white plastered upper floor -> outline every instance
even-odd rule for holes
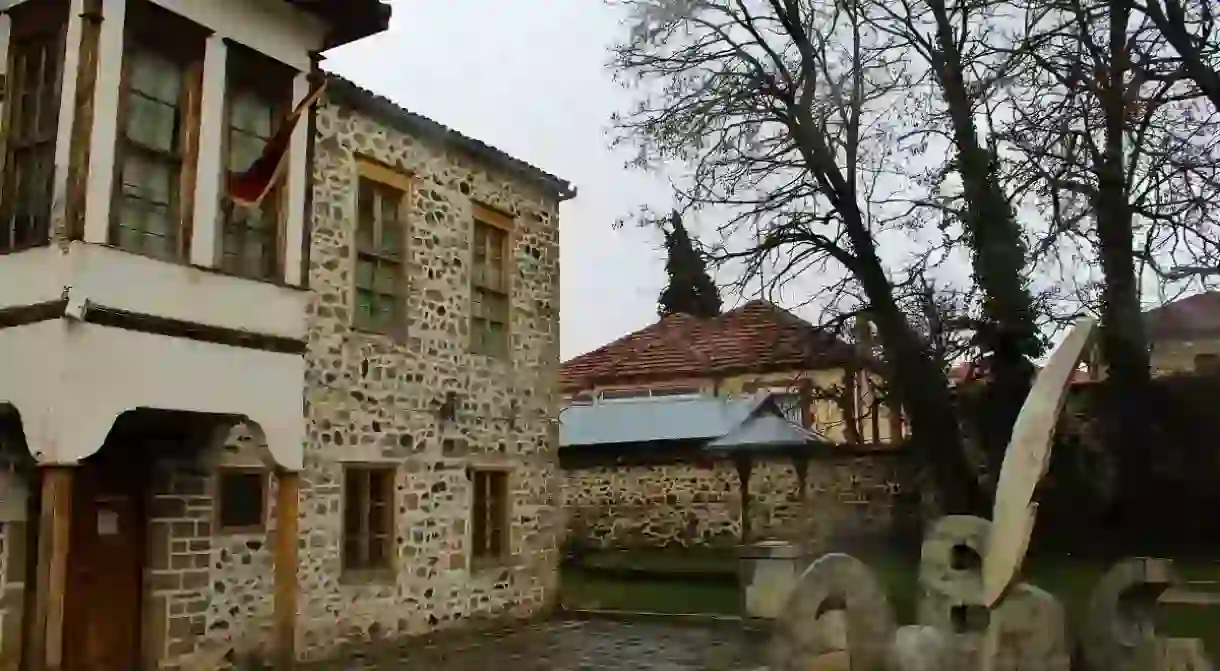
[[[283,0],[149,0],[154,3],[210,29],[220,36],[244,45],[303,72],[311,69],[310,54],[323,48],[327,27],[319,18],[293,7]],[[0,0],[0,10],[7,9],[31,0]]]
[[[229,346],[121,329],[65,319],[57,319],[0,330],[0,398],[17,408],[31,454],[40,464],[74,464],[98,451],[117,417],[130,409],[149,408],[246,417],[261,429],[276,466],[293,472],[302,469],[304,432],[303,399],[305,363],[302,356]]]

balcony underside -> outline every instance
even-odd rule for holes
[[[264,433],[270,458],[282,469],[300,470],[303,458],[304,419],[303,412],[304,357],[297,354],[247,348],[78,321],[61,317],[0,330],[0,404],[11,404],[19,413],[26,443],[33,457],[42,463],[76,463],[99,450],[119,414],[136,409],[172,410],[247,419]]]
[[[159,261],[101,245],[73,242],[65,249],[56,246],[39,248],[0,257],[0,313],[52,303],[68,299],[94,310],[107,310],[264,337],[303,343],[307,335],[306,312],[308,293],[302,290],[225,275],[210,270]]]

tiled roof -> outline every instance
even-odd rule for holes
[[[373,117],[386,124],[420,139],[465,152],[482,159],[499,169],[527,180],[552,192],[561,201],[575,198],[576,192],[569,182],[518,159],[477,139],[465,135],[433,120],[405,109],[387,98],[362,87],[338,75],[327,73],[329,78],[328,93],[332,99]]]
[[[608,384],[723,374],[813,369],[839,366],[857,356],[853,346],[790,313],[766,301],[753,301],[710,320],[683,315],[671,315],[648,327],[625,336],[600,348],[565,362],[560,373],[561,386],[566,391],[577,391],[593,384]]]
[[[1204,292],[1177,300],[1144,313],[1150,341],[1178,340],[1188,340],[1194,338],[1212,338],[1220,336],[1220,292]]]
[[[990,380],[989,360],[985,359],[980,361],[963,362],[953,365],[950,369],[948,375],[950,386],[961,386]],[[1084,383],[1091,381],[1091,375],[1088,370],[1078,369],[1072,372],[1070,384]],[[1041,370],[1040,366],[1035,365],[1035,374]]]

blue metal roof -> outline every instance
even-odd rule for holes
[[[728,433],[705,444],[704,449],[715,452],[736,452],[765,451],[769,449],[805,446],[816,444],[829,444],[830,441],[823,436],[796,424],[780,415],[767,412],[760,412],[752,415]]]
[[[766,397],[766,395],[731,400],[711,397],[658,397],[604,401],[589,405],[572,405],[560,412],[560,447],[676,440],[707,440],[724,436],[747,419]]]
[[[605,445],[683,440],[706,441],[705,449],[716,451],[750,451],[829,443],[827,439],[786,419],[773,403],[767,403],[772,395],[765,393],[736,399],[708,397],[649,397],[598,402],[591,405],[573,405],[560,412],[560,447]]]

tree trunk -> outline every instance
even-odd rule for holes
[[[1101,345],[1108,372],[1105,410],[1112,420],[1103,424],[1110,429],[1106,440],[1107,448],[1119,459],[1119,502],[1131,497],[1148,473],[1148,456],[1152,434],[1149,418],[1156,416],[1150,406],[1150,360],[1140,305],[1139,288],[1133,252],[1132,214],[1127,187],[1124,136],[1126,118],[1125,77],[1129,10],[1125,2],[1110,5],[1110,70],[1102,91],[1105,120],[1104,149],[1097,170],[1099,192],[1095,205],[1103,276]]]
[[[977,479],[967,459],[952,398],[945,375],[928,353],[895,301],[892,288],[873,249],[865,246],[866,230],[865,235],[852,242],[859,259],[857,276],[870,302],[870,317],[878,330],[878,335],[890,367],[891,383],[898,403],[909,419],[911,445],[934,477],[945,514],[977,514],[981,505]],[[849,225],[849,234],[858,230]]]
[[[1011,431],[1030,388],[1034,371],[1031,359],[1042,355],[1042,346],[1035,320],[1032,297],[1024,280],[1025,248],[1020,227],[997,179],[992,152],[980,144],[974,117],[975,112],[963,78],[963,66],[944,3],[940,0],[928,0],[937,24],[938,53],[934,54],[933,65],[949,113],[967,210],[964,225],[973,254],[973,276],[984,294],[983,325],[977,336],[978,345],[987,355],[987,382],[981,407],[987,410],[974,419],[981,425],[978,432],[989,461],[1001,460],[1011,435]]]

